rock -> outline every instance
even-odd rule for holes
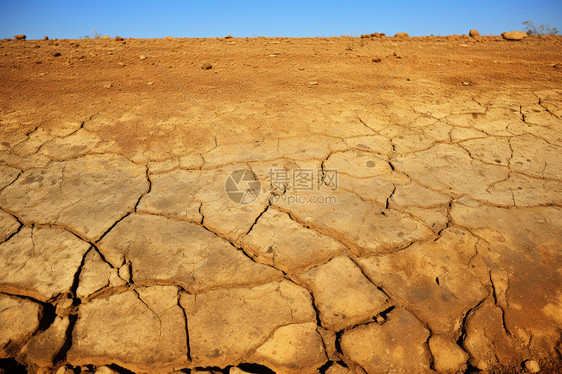
[[[553,66],[555,69],[562,70],[562,63],[556,63],[558,64],[554,64]]]
[[[467,365],[467,361],[469,357],[467,353],[459,347],[453,339],[440,335],[432,335],[429,340],[429,347],[434,358],[434,367],[437,372],[442,373],[452,373],[465,372]]]
[[[287,280],[278,281],[251,288],[239,288],[217,289],[195,295],[181,294],[181,304],[185,309],[189,325],[189,335],[192,361],[194,366],[206,367],[211,366],[223,367],[241,360],[250,352],[267,341],[278,328],[294,324],[317,323],[310,295],[305,289]],[[301,341],[294,341],[295,349],[287,352],[285,359],[290,360],[290,352],[309,349],[309,338]],[[283,366],[300,365],[299,361],[284,361]],[[262,350],[269,358],[270,343]],[[278,339],[284,340],[287,333],[283,333]]]
[[[223,38],[225,39],[229,39],[233,38],[232,35],[228,35]]]
[[[112,83],[111,82],[107,82],[103,84],[103,88],[104,88],[108,89],[112,87]]]
[[[48,36],[44,36],[44,40],[49,40],[49,37]]]
[[[97,366],[94,373],[97,374],[119,374],[120,372],[108,366]]]
[[[196,224],[188,222],[169,219],[161,216],[141,214],[131,214],[116,225],[98,244],[100,250],[108,261],[115,267],[120,267],[127,261],[132,267],[132,278],[137,285],[150,282],[171,283],[180,285],[190,292],[200,292],[211,288],[264,283],[273,279],[279,279],[283,274],[273,268],[253,262],[228,242]]]
[[[374,57],[376,58],[372,58],[372,62],[380,62],[383,60],[379,57]]]
[[[140,55],[139,58],[141,60],[145,60],[147,57],[144,55]]]
[[[421,372],[430,372],[429,365],[429,354],[426,350],[425,346],[429,333],[412,315],[402,308],[397,308],[389,313],[387,321],[381,325],[375,323],[365,324],[344,332],[341,341],[341,348],[344,354],[363,368],[367,373],[392,372],[402,373]]]
[[[259,362],[272,369],[277,373],[289,374],[294,373],[312,374],[317,373],[317,369],[327,360],[321,337],[316,330],[317,326],[315,322],[306,322],[308,323],[295,324],[279,327],[267,341],[256,349],[252,356],[251,360]]]
[[[377,32],[373,33],[371,33],[370,36],[374,38],[380,38],[381,35]]]
[[[347,256],[339,256],[322,265],[317,266],[302,274],[297,276],[312,292],[323,326],[333,331],[339,331],[357,324],[369,321],[378,314],[388,308],[387,297],[363,276],[361,271]]]
[[[68,317],[56,317],[55,319],[48,329],[34,336],[26,346],[26,361],[34,364],[40,367],[52,366],[57,354],[61,349],[66,340],[66,333],[69,325],[69,321]]]
[[[259,219],[248,234],[242,239],[242,247],[261,263],[266,263],[284,271],[291,273],[299,270],[303,270],[315,265],[345,250],[341,244],[329,237],[321,235],[312,230],[306,228],[291,220],[288,214],[277,211],[269,208]]]
[[[75,294],[81,299],[85,299],[87,298],[96,292],[106,287],[116,287],[124,285],[127,282],[119,276],[117,270],[113,268],[101,258],[97,251],[92,249],[85,255],[83,267],[80,273],[78,286]]]
[[[61,53],[57,51],[53,52],[52,51],[52,55],[53,57],[57,57],[61,56]]]
[[[213,66],[209,63],[203,63],[201,66],[202,69],[204,70],[208,70],[212,68]]]
[[[134,164],[121,156],[113,155],[89,155],[79,158],[61,162],[52,162],[44,168],[31,169],[11,185],[5,188],[0,194],[0,206],[14,212],[25,222],[63,225],[89,239],[96,240],[118,220],[134,208],[139,198],[148,188],[145,166]]]
[[[26,35],[24,34],[20,34],[18,35],[14,35],[14,39],[19,40],[26,40]]]
[[[310,80],[309,85],[318,85],[319,84],[318,81],[311,81]]]
[[[72,366],[91,365],[100,366],[115,363],[133,372],[143,372],[170,371],[175,367],[185,367],[187,363],[186,323],[182,309],[178,305],[178,288],[168,286],[152,286],[144,288],[138,288],[80,305],[80,314],[72,333],[72,345],[67,354],[67,360]]]
[[[405,32],[400,32],[395,34],[395,37],[401,38],[405,38],[409,37],[409,34]]]
[[[0,290],[29,296],[42,301],[46,301],[59,295],[69,292],[74,281],[74,277],[90,244],[79,239],[68,231],[57,228],[24,227],[13,237],[8,241],[0,244]]]
[[[361,39],[367,39],[371,38],[371,35],[369,34],[363,34],[359,37],[361,37]]]
[[[350,374],[354,372],[350,369],[351,368],[345,367],[337,363],[333,363],[326,371],[325,373],[328,374]]]
[[[527,37],[528,35],[527,33],[520,31],[512,31],[508,32],[505,32],[500,35],[505,39],[508,40],[516,41],[521,40]]]
[[[106,39],[104,40],[110,39],[112,38],[108,35],[103,35],[101,39]]]
[[[469,36],[475,38],[480,36],[480,34],[477,30],[473,29],[470,29],[469,34]]]
[[[463,81],[462,84],[464,86],[468,86],[471,84],[469,82]]]
[[[151,81],[147,82],[148,87],[149,86],[151,86],[155,83],[152,81]]]
[[[39,321],[41,308],[40,304],[22,298],[0,294],[0,358],[5,358],[12,357],[18,350],[20,345],[32,336],[39,326]]]
[[[524,363],[526,369],[531,373],[539,373],[541,369],[540,370],[540,366],[538,362],[534,360],[526,360]]]
[[[125,39],[119,36],[116,36],[115,39],[115,41],[122,41]]]

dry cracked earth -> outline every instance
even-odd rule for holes
[[[174,372],[239,373],[356,373],[555,372],[561,369],[562,307],[562,71],[553,66],[562,61],[562,37],[532,37],[513,43],[497,37],[443,37],[362,39],[340,38],[167,39],[0,41],[0,177],[0,355],[2,364],[36,373],[170,373]],[[250,191],[239,204],[227,183],[231,174],[234,187]]]

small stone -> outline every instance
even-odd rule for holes
[[[300,72],[301,71],[304,71],[306,69],[303,67],[299,67]],[[556,68],[556,65],[555,66]]]
[[[204,70],[208,70],[212,68],[212,65],[209,63],[203,63],[201,66],[202,69]]]
[[[54,52],[53,51],[52,56],[57,57],[61,56],[61,53],[59,52]]]
[[[511,31],[509,32],[505,32],[501,34],[504,39],[507,40],[518,41],[523,39],[527,37],[528,36],[527,33],[520,31]]]
[[[469,32],[469,36],[475,38],[480,36],[480,34],[477,30],[473,29],[472,28]]]
[[[320,84],[316,81],[311,81],[310,80],[309,85],[317,85]]]
[[[151,86],[155,83],[152,81],[151,81],[147,82],[148,87],[149,86]]]
[[[126,64],[122,62],[118,62],[118,65],[122,67],[126,66],[124,65]]]
[[[118,374],[119,372],[115,370],[108,366],[100,366],[96,368],[95,373],[96,374]]]
[[[119,36],[116,36],[115,39],[117,41],[122,41],[125,39]]]
[[[43,72],[38,74],[41,76],[43,76],[47,74],[48,73]]]
[[[14,35],[14,38],[17,40],[26,40],[26,36],[25,34],[21,34],[19,35]]]
[[[396,34],[395,33],[395,37],[401,38],[405,38],[409,37],[409,34],[405,32],[400,32]]]
[[[139,58],[141,60],[145,60],[147,57],[144,55],[140,55]]]
[[[471,84],[469,82],[463,81],[462,84],[464,86],[468,86]]]
[[[103,88],[104,88],[108,89],[112,87],[112,83],[108,82],[104,84],[103,83]]]
[[[383,60],[379,57],[374,57],[376,58],[372,58],[372,62],[377,62],[377,63],[382,61]]]
[[[525,367],[528,371],[532,373],[536,373],[540,372],[540,367],[537,361],[533,360],[528,360],[524,362]]]
[[[552,66],[555,67],[553,68],[560,70],[562,70],[562,63],[558,63]]]

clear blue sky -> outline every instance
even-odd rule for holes
[[[549,24],[562,31],[562,0],[517,0],[485,1],[481,0],[445,1],[376,1],[346,0],[300,1],[235,0],[227,1],[199,0],[109,1],[103,0],[85,1],[81,0],[65,1],[0,0],[0,39],[23,33],[31,39],[40,38],[46,35],[52,38],[77,38],[93,34],[93,29],[104,35],[142,38],[171,36],[180,37],[212,37],[230,35],[241,37],[264,36],[287,36],[291,37],[357,35],[374,32],[384,32],[390,35],[403,31],[415,35],[440,35],[468,33],[469,28],[476,28],[483,34],[499,34],[504,31],[522,29],[522,22],[530,18],[537,24]]]

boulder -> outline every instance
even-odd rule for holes
[[[480,35],[480,34],[477,30],[473,29],[472,28],[469,32],[469,36],[475,38],[475,37],[479,37]]]
[[[501,34],[504,39],[509,40],[516,41],[521,40],[527,37],[528,36],[527,33],[520,31],[511,31],[509,32],[505,32]]]
[[[26,40],[26,36],[25,34],[21,34],[19,35],[14,35],[14,39],[19,40]]]
[[[395,37],[405,38],[409,37],[409,34],[405,32],[400,32],[396,34],[395,33]]]

